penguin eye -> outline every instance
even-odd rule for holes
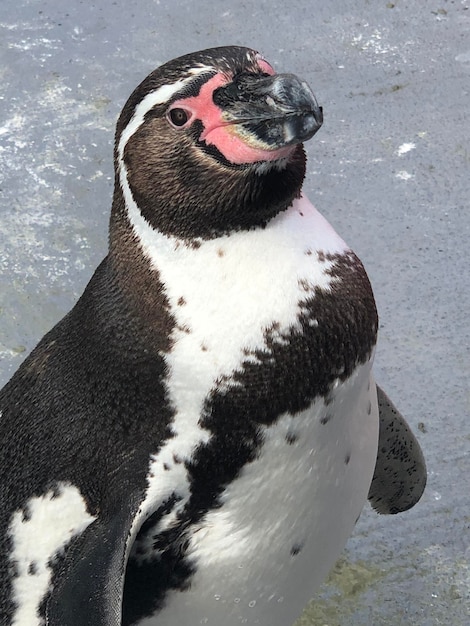
[[[168,118],[170,122],[173,126],[178,128],[182,127],[187,124],[187,123],[190,118],[190,113],[182,108],[172,108],[168,113]]]

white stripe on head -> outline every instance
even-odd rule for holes
[[[210,66],[202,66],[190,69],[190,75],[171,84],[166,84],[153,91],[146,95],[136,107],[133,115],[130,121],[122,132],[119,142],[118,151],[119,161],[123,166],[123,155],[125,146],[127,142],[143,123],[146,115],[154,106],[165,103],[187,85],[193,81],[195,77],[203,73],[213,73],[217,70]]]
[[[124,149],[131,136],[138,130],[145,120],[145,115],[155,106],[166,102],[183,88],[194,80],[195,77],[205,73],[213,73],[217,70],[210,66],[201,65],[201,66],[193,68],[189,71],[190,75],[174,83],[164,85],[148,94],[143,99],[136,107],[133,115],[130,121],[124,129],[121,135],[118,146],[118,163],[120,184],[128,210],[131,208],[140,216],[140,211],[135,203],[130,186],[128,182],[127,169],[124,162]]]

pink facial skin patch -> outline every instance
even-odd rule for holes
[[[259,53],[257,56],[257,62],[260,69],[265,73],[270,75],[274,75],[275,73],[274,69],[271,66]]]
[[[244,164],[267,161],[274,161],[287,157],[296,147],[291,146],[270,150],[260,141],[256,146],[256,139],[238,123],[228,120],[224,120],[223,112],[213,101],[213,94],[215,90],[229,82],[226,75],[218,73],[202,86],[198,96],[177,100],[172,104],[171,109],[179,108],[185,110],[188,115],[189,119],[185,127],[196,119],[202,121],[203,129],[200,140],[217,148],[222,155],[230,162],[236,164]],[[274,71],[268,63],[260,59],[258,63],[263,72],[273,75]]]

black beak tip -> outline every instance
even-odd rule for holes
[[[295,124],[296,128],[295,134],[297,142],[304,142],[309,140],[318,132],[322,125],[323,121],[323,109],[316,103],[307,111],[297,118],[298,122],[299,123]]]
[[[312,112],[314,131],[315,132],[317,132],[321,127],[323,123],[323,108],[317,105],[313,108]]]
[[[321,127],[323,123],[323,107],[319,106],[317,106],[317,107],[314,111],[314,115],[316,124],[316,128],[315,132],[317,132]]]
[[[295,84],[295,98],[292,99],[292,108],[297,110],[301,123],[297,125],[298,140],[303,142],[311,139],[314,135],[321,127],[323,123],[323,108],[318,103],[308,84],[304,81],[300,81],[294,75],[291,79]]]

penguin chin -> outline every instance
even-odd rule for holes
[[[290,163],[297,160],[297,151],[302,148],[304,144],[296,144],[274,150],[265,150],[251,146],[240,140],[232,142],[228,151],[226,142],[221,145],[206,141],[196,140],[197,145],[202,152],[211,157],[220,165],[233,170],[251,171],[258,174],[263,174],[272,170],[283,171],[288,167]]]
[[[215,147],[220,154],[222,154],[226,161],[234,165],[244,165],[264,163],[276,163],[281,162],[286,163],[294,151],[297,144],[275,147],[268,146],[265,142],[260,141],[256,135],[246,130],[243,124],[231,124],[213,128],[209,133],[202,136],[206,145]]]
[[[289,157],[283,157],[276,160],[263,161],[257,162],[253,164],[253,169],[255,173],[261,176],[266,174],[272,170],[276,170],[280,172],[286,169],[289,163]]]

